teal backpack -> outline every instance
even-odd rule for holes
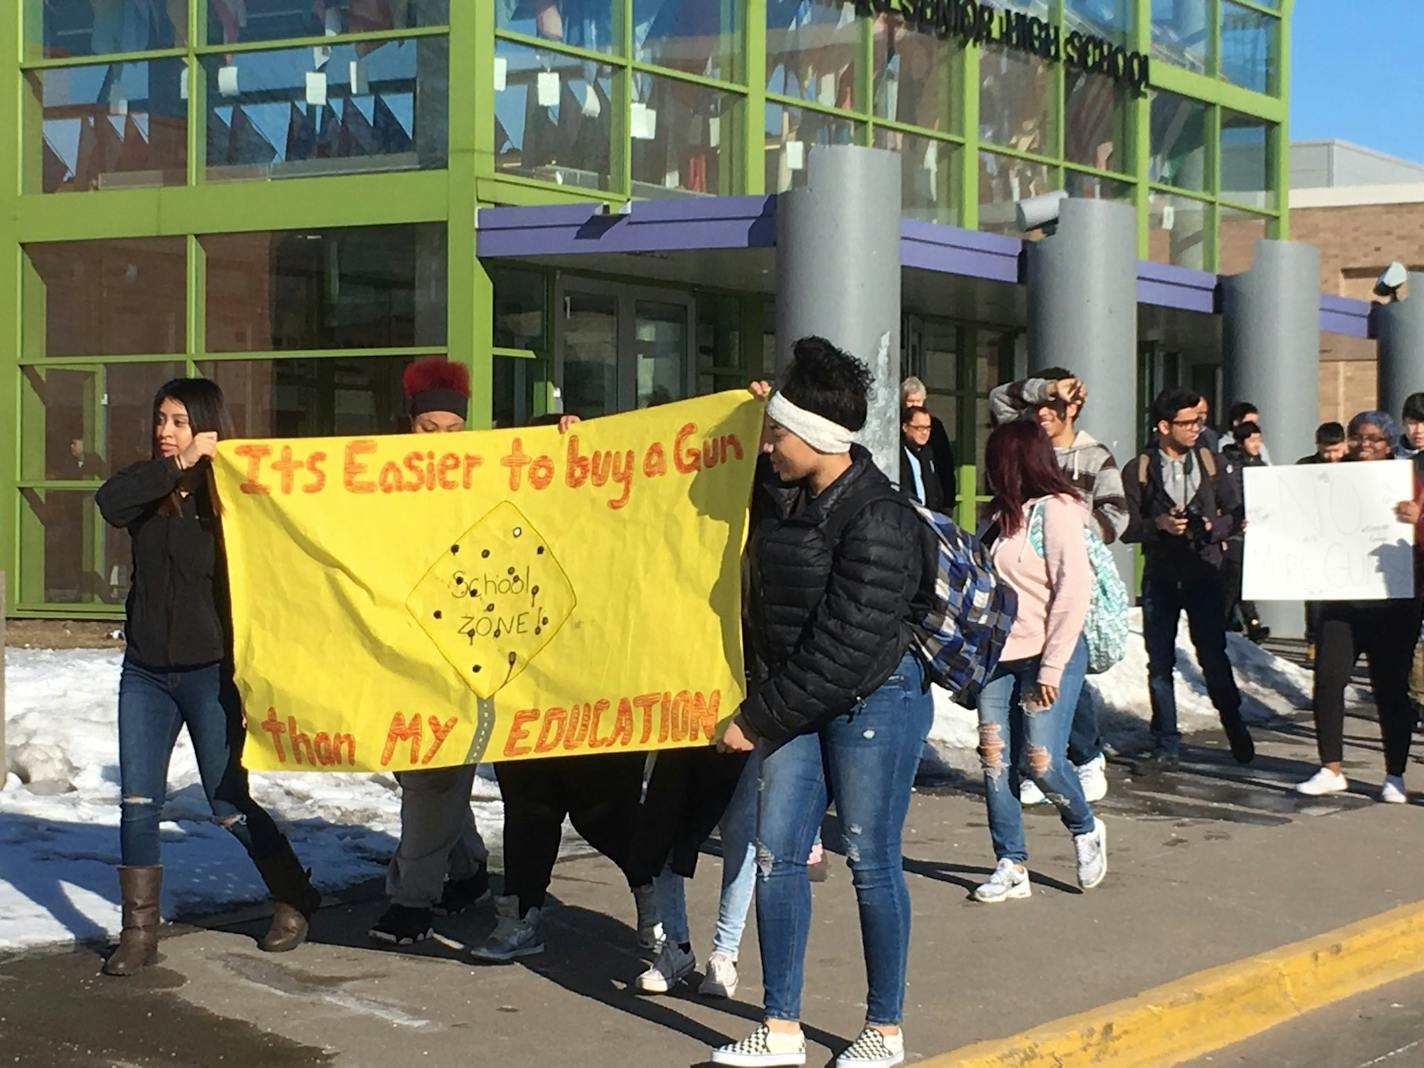
[[[1092,597],[1083,626],[1083,633],[1088,655],[1087,674],[1100,674],[1110,669],[1123,659],[1130,631],[1128,618],[1129,600],[1127,591],[1110,551],[1091,524],[1084,524],[1084,538],[1088,557],[1093,573]],[[1041,557],[1045,556],[1044,537],[1043,500],[1033,506],[1029,521],[1028,537],[1031,547]]]

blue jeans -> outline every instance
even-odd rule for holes
[[[118,717],[121,806],[120,840],[122,863],[134,867],[160,864],[159,820],[166,793],[169,762],[180,727],[187,725],[203,787],[216,820],[229,831],[255,861],[278,854],[285,840],[270,817],[251,797],[246,770],[240,764],[245,736],[238,693],[230,674],[220,663],[186,670],[154,671],[126,657],[121,673]]]
[[[1086,765],[1102,755],[1102,743],[1097,708],[1094,702],[1084,697],[1080,688],[1080,694],[1076,708],[1072,715],[1071,726],[1067,747],[1069,761],[1076,766]]]
[[[983,768],[990,832],[997,860],[1009,859],[1021,864],[1027,860],[1020,803],[1008,769],[1017,768],[1020,777],[1030,777],[1058,808],[1064,825],[1075,835],[1093,831],[1094,812],[1084,798],[1078,775],[1067,759],[1067,741],[1083,681],[1087,658],[1086,646],[1081,638],[1063,673],[1057,701],[1047,710],[1026,711],[1023,698],[1037,687],[1040,658],[1001,662],[979,696],[980,761]],[[1006,734],[1009,759],[1004,760]]]
[[[764,977],[766,1018],[799,1021],[805,950],[811,921],[811,893],[806,861],[830,798],[836,805],[858,904],[868,983],[867,1023],[898,1025],[902,1016],[910,927],[910,902],[902,867],[901,838],[919,758],[933,720],[933,702],[926,689],[923,665],[908,653],[885,683],[845,714],[826,722],[817,732],[798,735],[774,747],[763,744],[757,838],[757,918]]]
[[[755,836],[757,821],[757,791],[761,762],[759,752],[754,752],[745,764],[732,797],[719,824],[723,857],[721,892],[713,950],[736,960],[755,888]],[[666,867],[655,880],[660,915],[667,937],[678,944],[690,943],[691,938],[686,909],[684,878]]]
[[[1224,581],[1218,571],[1205,566],[1185,578],[1148,574],[1144,575],[1141,594],[1145,645],[1148,656],[1149,686],[1152,710],[1151,731],[1156,749],[1176,757],[1181,743],[1174,689],[1177,632],[1181,612],[1186,611],[1189,632],[1210,698],[1226,728],[1241,723],[1241,700],[1226,650],[1226,634],[1224,622]]]

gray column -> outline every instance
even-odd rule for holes
[[[1411,393],[1424,391],[1424,273],[1411,272],[1408,277],[1408,297],[1393,304],[1381,305],[1376,311],[1378,346],[1378,406],[1400,420],[1404,401]]]
[[[867,423],[858,439],[872,452],[879,467],[896,483],[899,479],[900,342],[901,288],[900,264],[901,158],[893,152],[856,146],[817,146],[809,154],[808,186],[782,194],[777,205],[776,364],[779,373],[789,362],[794,341],[808,335],[820,335],[868,364],[876,382]]]
[[[1314,431],[1318,421],[1320,249],[1312,245],[1285,241],[1258,240],[1251,271],[1223,278],[1223,351],[1226,407],[1243,400],[1259,406],[1264,438],[1275,462],[1288,464],[1314,451]],[[1261,603],[1262,620],[1279,636],[1302,637],[1304,633],[1303,609],[1297,602]]]
[[[1051,366],[1066,367],[1084,380],[1089,397],[1079,425],[1109,448],[1125,472],[1130,466],[1138,444],[1140,416],[1137,409],[1137,217],[1132,205],[1103,200],[1070,198],[1061,202],[1057,233],[1027,245],[1029,373]],[[1119,545],[1114,550],[1126,582],[1133,581],[1131,551]]]

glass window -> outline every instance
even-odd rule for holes
[[[1219,210],[1220,242],[1219,271],[1223,274],[1235,274],[1250,270],[1255,262],[1255,242],[1269,237],[1270,221],[1267,217],[1223,206]]]
[[[1273,91],[1274,73],[1277,67],[1276,44],[1280,19],[1223,0],[1221,10],[1220,70],[1222,77],[1234,84],[1263,93]]]
[[[494,289],[493,314],[493,346],[501,348],[530,350],[541,354],[545,352],[546,318],[545,295],[545,275],[535,271],[497,268],[490,271]]]
[[[1133,170],[1132,135],[1132,114],[1127,93],[1110,78],[1071,70],[1066,77],[1066,97],[1064,127],[1064,158],[1068,161],[1106,170],[1129,173]]]
[[[653,407],[684,398],[687,394],[687,381],[689,338],[689,308],[687,304],[636,300],[634,322],[635,406],[639,408]]]
[[[1127,45],[1132,31],[1132,13],[1135,6],[1134,0],[1064,0],[1064,36],[1075,32],[1088,36],[1100,37],[1122,47]]]
[[[856,107],[855,93],[862,38],[861,25],[854,3],[808,3],[801,0],[767,0],[766,65],[769,92],[816,102],[824,106],[851,109]]]
[[[182,353],[186,351],[185,317],[186,243],[182,237],[61,242],[29,245],[25,248],[31,269],[26,275],[26,316],[22,328],[25,355],[58,357]]]
[[[1207,155],[1207,130],[1209,107],[1204,103],[1165,92],[1154,92],[1151,103],[1151,155],[1149,163],[1150,180],[1187,189],[1206,191],[1208,186]]]
[[[1064,188],[1071,196],[1086,199],[1097,199],[1127,201],[1133,199],[1135,187],[1133,183],[1111,179],[1067,169],[1064,173]]]
[[[443,346],[446,339],[446,226],[439,223],[296,231],[265,232],[203,236],[202,242],[206,255],[206,348],[212,352],[225,352]]]
[[[688,82],[640,73],[632,74],[633,100],[630,116],[632,195],[642,197],[664,196],[677,193],[725,195],[735,192],[736,172],[734,153],[740,142],[737,132],[738,96]]]
[[[902,213],[904,217],[955,225],[959,219],[958,191],[959,184],[957,171],[961,148],[954,143],[906,134],[896,130],[877,128],[875,132],[875,146],[898,152],[901,157],[902,183]]]
[[[314,0],[310,3],[291,0],[207,0],[207,42],[212,45],[334,35],[348,33],[373,33],[446,24],[448,20],[449,0]],[[170,8],[187,0],[164,0]],[[145,3],[153,0],[129,0]]]
[[[1152,0],[1152,26],[1153,58],[1196,72],[1206,72],[1210,29],[1208,14],[1208,0]]]
[[[1020,151],[1056,154],[1054,87],[1056,80],[1053,69],[1048,62],[1037,56],[1024,54],[1000,47],[985,49],[981,56],[980,107],[980,139]]]
[[[497,170],[582,188],[609,189],[611,182],[611,141],[613,116],[617,106],[613,98],[612,68],[555,53],[497,41],[495,63],[495,152]]]
[[[186,66],[182,59],[171,59],[47,69],[26,75],[32,90],[41,102],[43,116],[39,166],[30,168],[45,193],[177,184],[186,182],[187,144]]]
[[[107,527],[99,516],[93,501],[93,490],[55,490],[21,489],[20,528],[24,545],[39,547],[38,560],[28,551],[20,577],[18,600],[30,603],[89,604],[121,604],[128,591],[131,553],[127,532]]]
[[[578,292],[570,290],[564,298],[560,333],[562,386],[565,411],[588,418],[619,411],[618,298],[611,294]]]
[[[743,3],[723,3],[704,0],[633,0],[635,56],[640,61],[692,74],[730,81],[744,81],[745,73],[740,63]]]
[[[1221,197],[1251,206],[1273,208],[1275,201],[1272,185],[1274,163],[1271,149],[1272,127],[1268,122],[1223,109],[1221,113]]]
[[[43,4],[29,4],[25,38],[27,58],[63,58],[136,52],[187,47],[188,0],[44,0]]]
[[[203,58],[206,85],[206,172],[212,180],[309,176],[315,174],[444,167],[446,162],[448,103],[447,39],[439,36],[363,45],[237,53]]]
[[[1017,201],[1051,191],[1059,186],[1052,172],[1046,165],[988,152],[981,152],[979,174],[980,230],[1001,233],[1017,233],[1014,205]]]
[[[494,356],[492,367],[492,425],[497,428],[515,427],[528,425],[533,416],[535,401],[535,386],[545,378],[544,361],[534,359]]]
[[[615,24],[614,11],[623,9],[623,0],[494,0],[497,29],[503,29],[596,51],[616,52],[621,49],[621,28]]]
[[[407,432],[409,427],[400,377],[410,360],[404,357],[365,357],[359,358],[284,359],[203,361],[198,364],[199,373],[220,385],[237,437],[295,437]]]
[[[766,134],[765,162],[766,192],[777,193],[806,185],[808,159],[811,149],[817,145],[846,144],[860,143],[858,132],[861,124],[815,111],[768,102],[765,108]]]
[[[1207,243],[1210,206],[1202,201],[1153,191],[1150,196],[1149,206],[1148,259],[1156,262],[1201,270],[1208,269],[1209,264]]]
[[[959,132],[962,122],[954,103],[960,46],[910,27],[898,12],[877,15],[873,28],[873,60],[874,114],[879,117],[938,131]]]

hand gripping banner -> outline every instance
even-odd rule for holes
[[[745,696],[740,626],[740,562],[763,406],[738,391],[581,423],[562,435],[556,427],[436,434],[222,442],[214,464],[231,585],[237,680],[247,721],[246,767],[265,771],[405,770],[476,762],[705,745]]]

